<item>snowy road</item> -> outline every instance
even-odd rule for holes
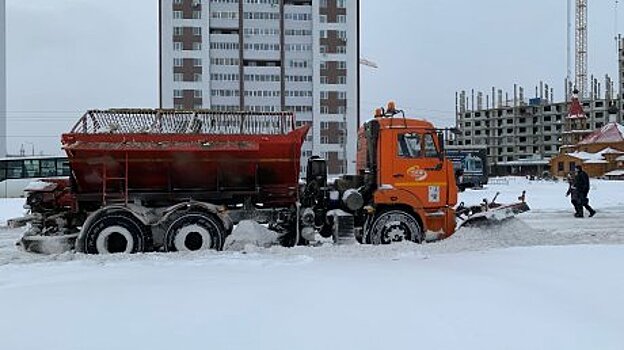
[[[355,246],[257,250],[247,253],[153,254],[103,257],[66,254],[51,257],[26,254],[13,247],[20,230],[0,230],[0,349],[325,349],[388,349],[421,347],[439,349],[622,349],[624,316],[624,183],[594,182],[591,202],[600,213],[593,219],[575,219],[565,194],[565,185],[513,179],[502,185],[491,185],[485,190],[462,193],[465,203],[474,203],[501,191],[501,201],[513,200],[525,189],[532,211],[494,230],[463,229],[446,241],[426,245],[401,244],[388,247]],[[20,209],[15,203],[5,203],[4,214]]]
[[[5,349],[300,349],[388,349],[411,348],[451,349],[621,349],[624,342],[624,272],[621,268],[624,246],[576,246],[520,248],[425,257],[392,255],[368,258],[318,258],[302,255],[277,258],[263,254],[256,255],[202,256],[172,260],[159,256],[144,257],[141,261],[76,261],[59,264],[38,264],[0,267],[0,348]]]

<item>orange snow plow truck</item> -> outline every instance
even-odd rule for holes
[[[89,254],[134,253],[157,251],[194,251],[208,249],[221,250],[236,224],[245,220],[255,220],[278,233],[280,244],[288,247],[307,244],[322,236],[338,243],[385,244],[403,241],[420,243],[448,238],[459,226],[500,221],[529,209],[524,201],[508,205],[487,202],[469,207],[457,204],[458,193],[453,165],[444,153],[444,132],[426,121],[408,118],[390,102],[387,109],[377,109],[375,118],[365,123],[358,133],[357,158],[357,174],[343,176],[329,183],[326,160],[318,157],[308,159],[305,180],[299,178],[301,151],[309,126],[297,128],[292,113],[274,113],[154,110],[116,110],[87,112],[70,132],[62,136],[63,148],[68,155],[71,171],[70,178],[42,180],[26,189],[29,215],[10,221],[11,226],[29,226],[19,244],[26,250],[38,253],[55,253],[72,250]]]

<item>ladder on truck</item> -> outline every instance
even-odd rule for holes
[[[103,205],[116,204],[122,204],[127,207],[128,203],[128,169],[129,165],[128,152],[125,152],[125,160],[123,166],[124,168],[121,176],[109,176],[106,162],[102,162],[102,201]],[[120,184],[121,192],[110,192],[108,184],[116,182]]]

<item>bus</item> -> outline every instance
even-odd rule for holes
[[[53,178],[68,177],[70,174],[70,169],[67,157],[57,156],[40,156],[38,157],[16,157],[0,158],[0,198],[19,198],[25,196],[24,189],[32,182],[44,178]]]

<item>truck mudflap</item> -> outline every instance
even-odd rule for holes
[[[458,224],[458,229],[462,227],[478,227],[483,226],[496,225],[515,217],[520,214],[531,210],[525,200],[525,192],[518,198],[519,202],[507,204],[501,204],[496,202],[499,192],[490,203],[485,199],[481,205],[469,206],[465,206],[463,202],[457,207],[456,212]]]

